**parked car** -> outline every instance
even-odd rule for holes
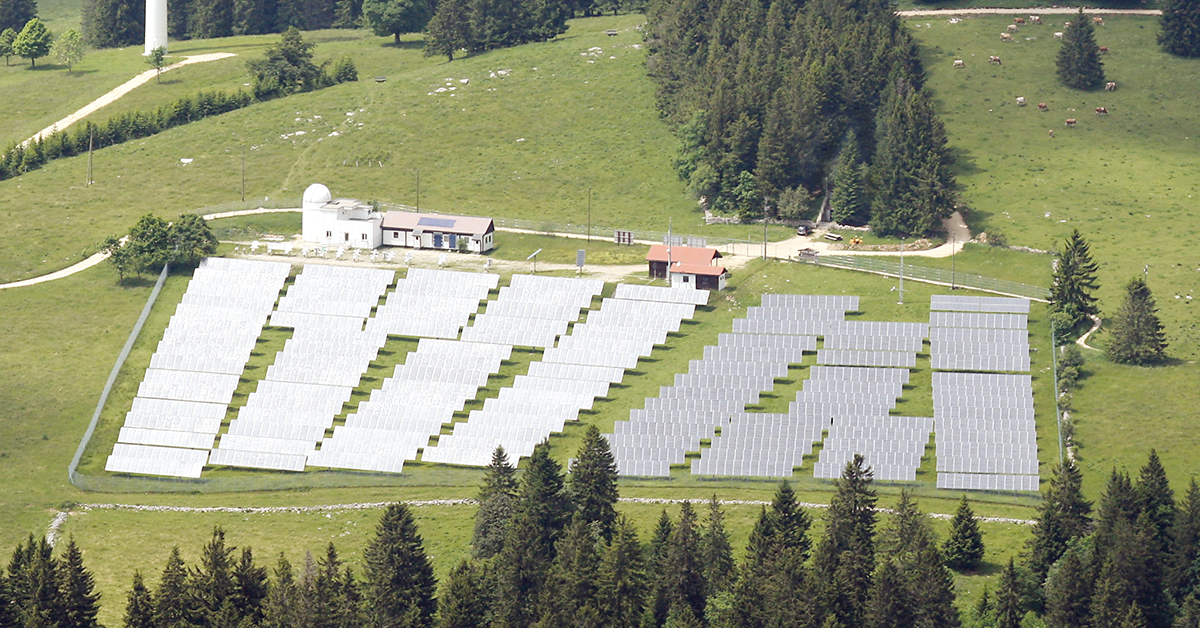
[[[803,225],[797,226],[796,234],[800,236],[806,236],[810,235],[812,231],[809,226]]]

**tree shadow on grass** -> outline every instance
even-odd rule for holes
[[[156,283],[157,277],[133,276],[135,277],[126,277],[118,282],[118,285],[125,288],[138,288],[151,287]]]
[[[380,46],[384,48],[391,48],[403,50],[423,50],[425,47],[425,41],[407,41],[403,40],[398,43],[394,41],[388,41]]]
[[[976,174],[982,171],[976,166],[976,162],[970,151],[961,147],[952,147],[948,149],[948,155],[951,160],[953,172],[957,176]]]

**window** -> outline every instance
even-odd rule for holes
[[[326,234],[326,238],[330,238],[332,237],[332,233],[331,231],[327,231]]]
[[[690,283],[690,276],[686,275],[683,275],[683,282],[686,283]]]
[[[349,241],[349,233],[345,233],[344,236],[344,241]]]
[[[394,239],[398,239],[399,237],[399,232],[392,232],[393,238]]]
[[[367,241],[367,235],[368,234],[365,233],[361,234],[361,239],[365,241],[366,239]]]

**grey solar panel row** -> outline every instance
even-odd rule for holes
[[[225,466],[290,471],[304,471],[307,456],[301,455],[227,449],[212,449],[209,458],[209,464],[216,466]]]
[[[831,334],[824,337],[823,344],[824,349],[866,350],[875,351],[900,351],[918,353],[923,350],[924,341],[919,338],[871,336],[835,335]]]
[[[722,362],[703,360],[690,360],[688,374],[705,374],[751,376],[768,376],[774,378],[782,378],[788,376],[788,365],[781,362]]]
[[[760,391],[749,389],[734,389],[714,388],[706,386],[672,386],[670,387],[660,387],[660,394],[659,399],[665,400],[676,399],[695,401],[706,401],[733,400],[743,403],[758,403]]]
[[[910,374],[908,370],[884,368],[829,366],[818,365],[811,367],[811,379],[814,383],[824,381],[834,380],[841,381],[878,381],[895,382],[906,385],[909,381]]]
[[[116,443],[106,462],[105,470],[112,472],[192,478],[198,478],[209,457],[209,451],[202,450]]]
[[[1000,459],[988,457],[966,458],[939,455],[937,459],[937,469],[938,473],[947,472],[971,472],[991,474],[1019,474],[1038,475],[1038,460],[1028,459]]]
[[[884,367],[916,368],[916,356],[915,352],[845,350],[837,349],[822,349],[817,352],[817,364],[824,365],[863,366]]]
[[[729,362],[743,361],[756,362],[772,362],[786,364],[797,364],[802,362],[804,349],[800,348],[707,346],[703,349],[703,356],[705,360]],[[815,350],[815,338],[811,338],[812,350]]]
[[[746,312],[748,320],[762,320],[783,322],[788,321],[796,322],[805,321],[821,321],[833,323],[841,323],[844,318],[844,312],[840,310],[820,309],[805,309],[757,306],[752,306],[747,308]]]
[[[930,313],[930,327],[954,327],[1004,329],[1027,329],[1027,315],[1021,314],[1005,314],[934,311]]]
[[[838,310],[844,312],[857,311],[859,307],[859,300],[858,296],[827,295],[777,294],[769,293],[762,295],[761,305],[765,307],[809,309],[823,309]]]
[[[956,473],[938,473],[938,488],[965,490],[1023,491],[1030,492],[1035,492],[1039,490],[1039,475],[1012,475],[990,474]]]
[[[830,327],[829,335],[858,336],[872,336],[888,338],[906,338],[919,340],[929,337],[929,325],[922,323],[898,322],[866,321],[855,320],[851,321],[842,320]]]
[[[118,442],[122,443],[150,445],[206,450],[212,447],[215,434],[184,431],[163,430],[125,426],[121,428],[119,435]]]
[[[974,343],[1018,344],[1022,342],[1028,342],[1028,329],[1000,329],[956,327],[930,327],[930,343],[942,341],[973,344]]]
[[[461,337],[462,341],[546,348],[553,347],[557,337],[567,332],[568,320],[536,319],[481,314],[476,316],[473,324],[463,329]]]
[[[143,380],[138,389],[137,397],[146,398],[173,399],[177,400],[224,404],[229,404],[241,376],[228,374],[147,369]]]
[[[751,376],[704,374],[676,374],[674,378],[674,386],[682,388],[695,387],[712,387],[761,390],[770,390],[773,386],[774,378],[770,376]]]
[[[619,283],[616,287],[614,298],[629,300],[658,301],[672,303],[687,303],[695,305],[707,305],[709,298],[709,290],[697,290],[690,284],[676,284],[671,287],[661,287]]]
[[[307,264],[280,300],[276,311],[337,316],[355,317],[363,319],[368,317],[389,285],[396,279],[394,271],[381,269],[315,264]]]
[[[489,315],[502,316],[517,318],[542,319],[573,321],[579,317],[580,309],[576,304],[567,302],[521,301],[505,300],[507,288],[501,288],[498,300],[487,301],[485,313]]]
[[[1030,357],[1027,353],[1018,355],[956,354],[934,351],[931,355],[931,368],[939,370],[986,371],[1019,372],[1028,372],[1030,368]]]
[[[746,319],[734,319],[732,329],[733,333],[782,334],[820,336],[826,335],[828,331],[836,321],[830,320],[790,320],[768,319]]]
[[[941,310],[971,312],[1012,313],[1029,314],[1030,301],[1026,299],[1005,297],[988,297],[945,295],[932,295],[931,300],[931,310]]]
[[[722,333],[718,336],[718,347],[743,347],[797,349],[811,351],[816,350],[816,338],[809,336],[792,336],[773,334],[744,334]]]
[[[530,362],[528,374],[533,377],[541,377],[566,379],[600,381],[612,383],[618,383],[623,379],[624,369],[617,367],[611,367],[557,363],[550,363],[542,361]]]
[[[193,432],[216,435],[226,414],[226,405],[217,403],[208,403],[161,399],[135,398],[131,410],[126,415],[124,427]]]

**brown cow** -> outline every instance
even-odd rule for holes
[[[1096,115],[1101,116],[1107,115],[1108,113],[1105,107],[1096,107],[1095,110]]]
[[[1025,18],[1019,17],[1015,17],[1014,20],[1014,24],[1018,25],[1022,25],[1026,24],[1026,22]]]
[[[989,56],[989,63],[991,64],[993,63],[998,65],[1002,65],[1001,57],[997,56]]]
[[[1042,24],[1042,20],[1040,16],[1030,16],[1029,18],[1029,22],[1033,24]]]
[[[1016,101],[1017,106],[1023,107],[1027,105],[1027,101],[1025,97],[1018,97],[1017,96]]]
[[[1006,27],[1006,31],[1014,33],[1019,31],[1019,27],[1015,24],[1011,24]]]
[[[1054,131],[1053,129],[1049,129],[1049,137],[1052,138],[1054,137]]]
[[[1103,47],[1103,46],[1098,48],[1098,52],[1103,54],[1109,52],[1109,48],[1107,47]]]
[[[1009,42],[1013,41],[1012,35],[1008,33],[1001,33],[1000,37],[1002,42]]]
[[[956,68],[965,68],[965,61],[963,60],[954,60],[953,63],[953,67]]]
[[[1072,118],[1068,118],[1065,122],[1067,127],[1075,127],[1077,122],[1076,119]]]
[[[1114,81],[1110,81],[1105,84],[1104,91],[1115,91],[1117,88],[1117,83]]]
[[[1048,107],[1047,103],[1041,102],[1039,103],[1038,104],[1038,108],[1040,112],[1046,112],[1048,111]]]
[[[1103,26],[1104,24],[1104,19],[1101,17],[1092,17],[1093,24],[1094,24],[1098,26]]]

